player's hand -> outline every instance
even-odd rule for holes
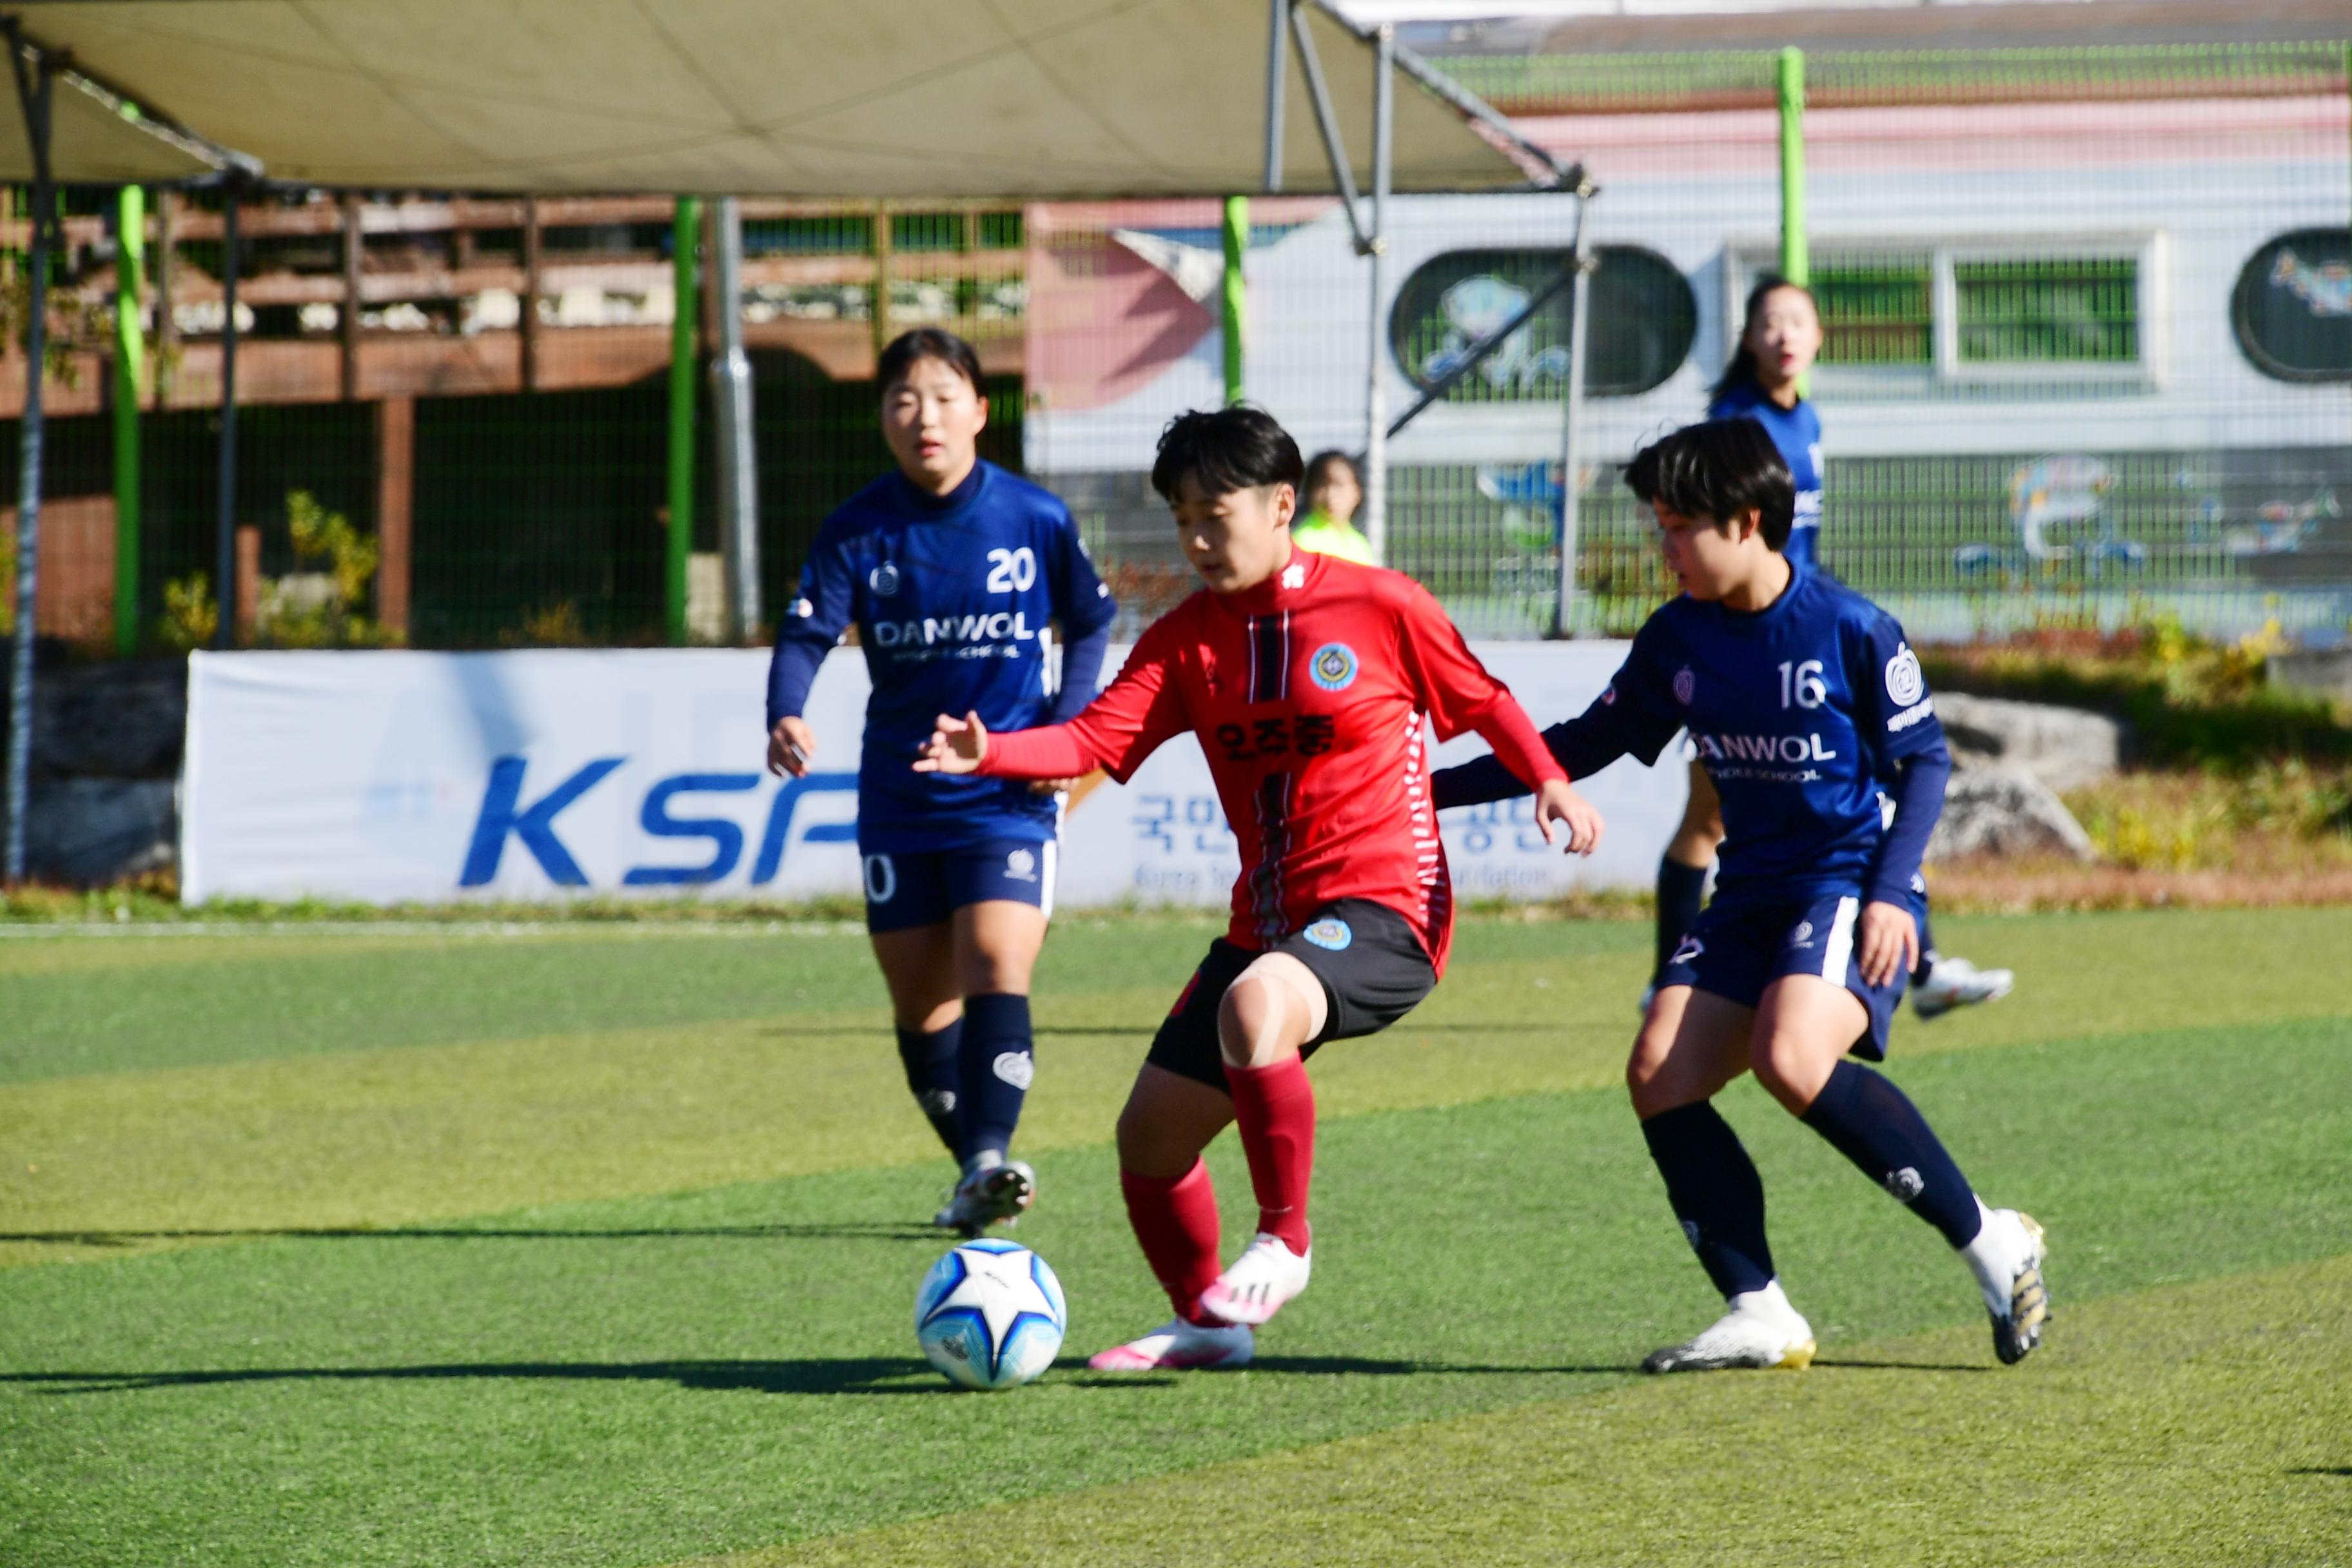
[[[1079,776],[1036,780],[1028,784],[1029,793],[1037,795],[1052,795],[1075,788],[1081,780]]]
[[[770,737],[767,763],[770,773],[803,778],[809,773],[816,749],[816,742],[813,731],[803,718],[788,716],[778,721]]]
[[[1874,989],[1888,984],[1898,973],[1909,973],[1916,969],[1920,954],[1918,930],[1913,915],[1899,904],[1885,901],[1873,901],[1866,905],[1860,918],[1860,962],[1863,980]]]
[[[1559,845],[1564,829],[1567,852],[1589,856],[1599,845],[1605,826],[1600,813],[1564,779],[1547,782],[1537,793],[1536,819],[1548,845]]]
[[[961,721],[942,713],[935,720],[935,731],[912,766],[916,772],[967,774],[976,772],[987,752],[987,731],[976,711],[969,711]]]

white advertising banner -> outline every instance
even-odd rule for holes
[[[193,655],[181,841],[183,899],[315,897],[374,902],[540,900],[595,894],[796,899],[859,890],[855,788],[866,679],[863,660],[849,652],[826,661],[807,707],[820,746],[809,778],[780,781],[762,771],[765,654],[735,650],[548,650],[472,654],[283,652]],[[1125,787],[1103,781],[1074,796],[1065,825],[1058,900],[1063,907],[1164,903],[1223,906],[1239,862],[1200,749],[1188,738],[1166,745]],[[1525,800],[1443,814],[1444,837],[1462,898],[1542,899],[1581,886],[1647,886],[1685,800],[1685,766],[1673,753],[1655,770],[1622,761],[1582,786],[1609,822],[1603,848],[1589,862],[1545,849]],[[1478,651],[1542,724],[1583,709],[1622,658],[1622,643],[1486,644]],[[1484,743],[1468,735],[1438,749],[1438,766],[1479,754]]]

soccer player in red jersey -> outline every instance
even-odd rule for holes
[[[1400,1019],[1433,988],[1446,961],[1454,911],[1446,866],[1427,790],[1424,731],[1433,720],[1442,738],[1475,729],[1538,794],[1537,818],[1548,840],[1589,854],[1601,829],[1507,689],[1483,668],[1429,593],[1403,574],[1294,549],[1289,531],[1304,468],[1295,441],[1265,412],[1238,406],[1181,416],[1162,435],[1151,482],[1171,503],[1182,549],[1206,586],[1145,631],[1115,682],[1069,723],[991,736],[975,715],[943,716],[917,769],[1019,778],[1066,777],[1100,767],[1125,782],[1162,742],[1189,731],[1201,741],[1243,858],[1227,935],[1215,941],[1159,1031],[1117,1126],[1123,1190],[1138,1241],[1178,1314],[1168,1326],[1094,1357],[1095,1367],[1118,1370],[1244,1365],[1254,1352],[1254,1331],[1307,1284],[1311,1237],[1307,1210],[1315,1129],[1314,1098],[1302,1061],[1325,1041],[1371,1034]],[[1202,1151],[1228,1122],[1237,1122],[1260,1212],[1258,1235],[1231,1268],[1219,1270],[1219,1215]]]

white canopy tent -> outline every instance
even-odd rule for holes
[[[362,188],[534,193],[649,191],[875,199],[1075,199],[1275,192],[1339,195],[1372,279],[1366,418],[1368,530],[1381,539],[1387,422],[1379,368],[1384,201],[1391,192],[1455,192],[1539,185],[1575,193],[1580,255],[1589,184],[1515,132],[1506,120],[1396,43],[1391,27],[1361,28],[1318,0],[908,0],[854,7],[815,0],[18,0],[4,26],[21,116],[0,115],[0,179],[35,187],[29,363],[43,363],[41,287],[58,184],[159,183],[205,178]],[[18,522],[17,620],[0,876],[24,876],[41,447],[39,376],[26,386]],[[233,491],[236,203],[228,210],[220,539],[227,551]],[[729,537],[749,539],[748,454],[735,451]],[[719,404],[748,444],[747,388]],[[231,571],[224,559],[222,626],[231,625]],[[721,350],[729,374],[743,377],[740,352]]]
[[[1261,104],[1268,34],[1266,0],[901,0],[866,5],[755,0],[31,0],[14,7],[24,40],[204,142],[247,155],[272,181],[350,187],[531,192],[654,190],[854,198],[1215,195],[1259,188],[1265,166]],[[1401,191],[1483,190],[1542,175],[1543,164],[1503,154],[1454,105],[1414,90],[1395,104],[1393,182]],[[1301,9],[1329,73],[1328,90],[1349,157],[1370,163],[1375,88],[1364,36],[1331,11]],[[60,99],[52,176],[67,183],[131,178],[121,137]],[[1316,127],[1299,115],[1281,140],[1280,185],[1296,193],[1336,189]],[[33,177],[22,126],[0,131],[0,180]],[[134,177],[156,180],[197,172],[161,155]],[[1293,50],[1293,91],[1308,88]]]

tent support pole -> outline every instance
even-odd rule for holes
[[[1277,194],[1282,190],[1284,127],[1287,59],[1286,34],[1292,0],[1269,0],[1269,30],[1263,187],[1266,194]]]
[[[1370,212],[1365,251],[1369,265],[1369,296],[1367,312],[1366,446],[1363,479],[1364,533],[1375,562],[1387,563],[1387,437],[1385,360],[1386,213],[1392,175],[1392,137],[1395,34],[1391,24],[1382,23],[1374,31],[1375,85]]]
[[[44,431],[42,397],[47,348],[47,284],[58,205],[50,169],[53,70],[47,54],[37,51],[29,73],[23,41],[13,19],[5,26],[16,88],[34,166],[25,394],[21,426],[20,479],[16,536],[16,602],[5,785],[6,832],[0,874],[9,885],[22,884],[26,876],[29,772],[34,734],[35,656],[40,502]]]
[[[1230,405],[1244,400],[1246,302],[1244,264],[1249,231],[1249,198],[1233,195],[1224,200],[1222,230],[1223,267],[1221,294],[1221,322],[1224,402]]]
[[[223,183],[224,245],[222,279],[225,313],[222,336],[216,506],[216,624],[213,641],[216,650],[234,647],[238,621],[236,506],[237,479],[236,363],[239,333],[236,320],[236,298],[239,275],[239,214],[242,183],[233,175]]]
[[[1591,278],[1595,267],[1589,233],[1589,187],[1575,191],[1576,208],[1572,259],[1573,276],[1570,323],[1570,356],[1563,405],[1560,539],[1560,562],[1553,628],[1555,637],[1565,637],[1572,634],[1580,523],[1579,447],[1585,387]]]
[[[744,344],[741,300],[741,230],[738,198],[722,195],[712,204],[709,219],[717,303],[714,322],[716,347],[710,371],[719,448],[718,481],[727,605],[726,640],[739,646],[757,635],[761,621],[756,458],[753,437],[753,391],[751,369]]]
[[[1365,254],[1370,242],[1359,207],[1359,195],[1305,11],[1293,8],[1289,16],[1308,91],[1310,103],[1358,253]]]
[[[695,483],[695,360],[697,342],[698,271],[696,251],[700,202],[689,196],[677,199],[673,222],[674,300],[669,380],[667,460],[667,519],[665,580],[665,635],[670,646],[683,646],[687,639],[687,593],[692,539]]]
[[[113,375],[113,485],[115,507],[115,567],[114,639],[117,657],[129,658],[137,651],[142,558],[142,498],[141,402],[143,375],[143,337],[141,319],[146,216],[143,188],[127,184],[118,193],[115,332]]]

